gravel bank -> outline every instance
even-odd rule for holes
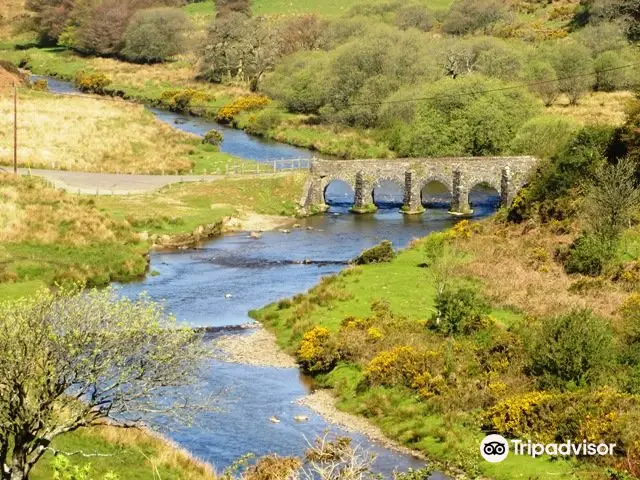
[[[253,332],[247,333],[221,336],[214,341],[215,353],[216,358],[226,361],[264,367],[297,368],[296,363],[292,357],[285,353],[278,347],[274,336],[269,332],[261,328],[256,328]]]

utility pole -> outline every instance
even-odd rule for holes
[[[14,138],[14,152],[13,158],[14,172],[17,176],[17,86],[15,81],[13,82],[14,104],[14,124],[13,128]]]

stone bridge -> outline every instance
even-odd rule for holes
[[[402,209],[406,214],[421,213],[425,210],[422,205],[422,192],[425,186],[433,182],[437,182],[444,186],[452,197],[450,212],[454,214],[467,214],[472,212],[469,202],[469,192],[479,184],[488,185],[500,193],[501,206],[509,206],[518,190],[526,183],[529,175],[535,168],[537,161],[534,157],[523,156],[521,157],[491,157],[402,159],[392,160],[314,160],[311,166],[311,177],[307,183],[301,203],[307,209],[326,209],[325,193],[328,186],[332,181],[340,180],[351,186],[355,194],[355,202],[352,210],[359,213],[375,211],[374,190],[385,180],[404,186],[404,205]]]

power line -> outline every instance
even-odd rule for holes
[[[632,68],[640,66],[640,62],[600,70],[597,72],[591,72],[556,78],[516,84],[498,88],[454,93],[448,94],[444,93],[426,97],[416,97],[403,99],[363,102],[349,102],[345,107],[379,105],[384,105],[421,102],[441,98],[451,98],[467,96],[472,96],[518,89],[564,81],[592,76],[598,73],[604,73]],[[54,94],[63,97],[74,97],[88,99],[93,99],[107,101],[121,102],[126,99],[119,97],[114,97],[73,93]],[[192,108],[213,112],[217,112],[226,107],[224,106],[192,105]],[[267,105],[260,109],[279,109],[280,107],[273,105]],[[188,113],[186,112],[175,112],[178,113]]]

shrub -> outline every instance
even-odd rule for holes
[[[235,116],[244,111],[249,111],[259,109],[269,104],[269,99],[263,95],[248,95],[239,97],[234,100],[220,109],[216,117],[216,121],[227,124],[232,122]]]
[[[297,356],[298,362],[303,370],[309,373],[325,373],[331,371],[335,366],[338,360],[337,350],[334,341],[328,329],[324,327],[316,326],[305,333],[297,352]]]
[[[74,47],[84,53],[107,56],[119,54],[123,46],[123,37],[134,9],[130,2],[121,0],[104,0],[95,7],[89,10],[75,33]]]
[[[282,120],[281,114],[276,110],[270,109],[272,110],[265,110],[254,115],[250,116],[249,120],[245,128],[247,132],[254,135],[265,136],[270,131],[278,127]]]
[[[449,288],[444,290],[436,299],[435,307],[437,311],[433,316],[429,324],[430,328],[445,335],[468,334],[482,328],[486,321],[486,317],[490,310],[488,305],[475,290],[468,288],[462,288],[455,290]]]
[[[623,69],[613,70],[626,64],[624,60],[620,58],[619,53],[608,51],[602,53],[595,58],[594,62],[595,78],[596,78],[595,85],[596,90],[603,91],[613,91],[624,87],[626,80],[625,72]]]
[[[577,310],[566,314],[544,319],[535,331],[530,346],[530,374],[538,378],[541,386],[571,387],[597,384],[601,375],[611,366],[615,353],[611,329],[607,321],[597,317],[587,310]]]
[[[205,134],[202,141],[203,143],[217,146],[222,143],[224,138],[222,133],[215,129],[212,129]]]
[[[570,104],[574,105],[578,103],[579,99],[589,90],[593,82],[592,77],[588,74],[593,73],[593,64],[590,51],[582,45],[574,43],[560,45],[557,50],[554,64],[560,92],[564,93],[568,96]]]
[[[552,157],[561,151],[567,146],[574,136],[579,127],[578,123],[566,118],[546,115],[532,118],[521,126],[511,144],[511,148],[514,153],[522,154],[533,155],[540,159],[547,159]]]
[[[564,263],[565,271],[570,274],[579,273],[584,275],[595,276],[600,275],[608,262],[613,258],[614,250],[610,242],[600,236],[592,235],[583,235],[573,242],[570,248],[566,259]]]
[[[215,100],[215,96],[204,91],[195,89],[188,88],[186,89],[172,89],[163,91],[160,98],[163,105],[175,112],[188,112],[194,104],[209,102]]]
[[[443,24],[443,28],[445,32],[453,34],[464,34],[473,32],[485,28],[505,17],[504,3],[497,0],[457,0],[451,7]]]
[[[395,253],[391,241],[385,240],[379,244],[363,251],[353,262],[357,265],[362,265],[374,263],[383,263],[392,261],[395,257]]]
[[[83,72],[79,72],[75,78],[75,86],[81,91],[86,93],[105,94],[106,87],[111,84],[111,80],[105,75],[101,73]]]
[[[182,10],[174,8],[153,8],[138,11],[134,14],[124,35],[124,46],[122,53],[125,58],[137,62],[146,62],[151,63],[162,62],[173,56],[183,52],[185,48],[185,35],[191,29],[191,25],[186,15]]]
[[[364,372],[366,380],[372,385],[401,386],[411,387],[415,378],[425,372],[428,362],[431,357],[435,358],[437,354],[428,355],[410,346],[399,346],[389,350],[380,352],[370,361]]]
[[[527,63],[524,73],[524,78],[531,83],[529,89],[535,94],[542,99],[545,106],[550,106],[556,100],[560,93],[558,82],[550,82],[547,80],[556,78],[556,72],[552,64],[548,61],[538,59],[534,59]]]
[[[32,89],[38,91],[47,91],[49,90],[48,81],[45,79],[37,79],[32,85]]]
[[[429,31],[432,27],[432,21],[431,16],[425,7],[421,5],[407,5],[396,11],[394,23],[397,27],[403,30],[406,30],[410,28],[414,28],[424,32]]]

